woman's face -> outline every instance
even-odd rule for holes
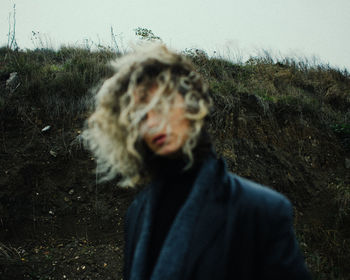
[[[185,118],[185,105],[183,97],[180,93],[176,93],[173,101],[166,116],[154,109],[148,111],[141,125],[142,127],[142,131],[146,131],[143,135],[143,139],[149,148],[156,154],[162,156],[169,156],[180,150],[188,138],[188,136],[190,129],[190,124],[189,120]],[[149,92],[148,101],[153,97],[156,88],[152,88]],[[152,132],[156,128],[161,128],[156,132]],[[164,125],[161,123],[164,122]]]

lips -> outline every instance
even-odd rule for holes
[[[165,142],[166,138],[166,135],[165,134],[161,134],[159,135],[155,135],[157,136],[153,137],[152,142],[153,143],[157,145],[161,145]]]

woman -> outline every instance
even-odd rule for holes
[[[98,162],[99,171],[104,172],[104,180],[121,175],[120,186],[147,185],[137,196],[128,209],[125,224],[125,279],[310,279],[293,231],[292,222],[292,208],[290,202],[281,194],[228,172],[224,161],[217,157],[205,129],[205,120],[210,111],[211,102],[206,85],[189,60],[159,44],[150,44],[120,58],[114,63],[115,74],[103,84],[97,95],[96,109],[90,118],[84,135]]]

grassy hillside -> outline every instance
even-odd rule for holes
[[[243,64],[234,64],[225,60],[214,58],[208,58],[205,53],[188,50],[184,53],[192,58],[208,81],[214,98],[229,99],[242,94],[252,94],[258,97],[263,104],[275,104],[279,106],[289,106],[290,110],[308,115],[318,115],[326,125],[331,125],[348,130],[350,99],[350,76],[347,71],[332,68],[327,65],[310,66],[307,61],[297,61],[287,58],[283,60],[277,61],[267,55],[263,57],[253,57]],[[111,73],[107,63],[118,55],[108,49],[102,49],[95,51],[70,47],[64,47],[57,51],[47,49],[20,51],[13,51],[4,47],[0,51],[0,75],[3,91],[6,81],[12,72],[17,72],[21,86],[16,89],[13,94],[1,96],[1,108],[6,108],[5,103],[12,99],[18,98],[22,101],[13,110],[29,113],[34,100],[38,107],[41,107],[40,116],[47,118],[66,120],[86,111],[91,99],[87,93],[104,77],[108,77]]]
[[[122,264],[122,227],[124,212],[134,193],[115,189],[116,182],[96,186],[93,161],[77,140],[86,117],[92,109],[94,89],[111,73],[107,62],[119,55],[106,48],[95,51],[65,46],[57,51],[46,49],[15,51],[5,48],[0,48],[0,124],[2,133],[0,151],[0,208],[1,214],[0,255],[1,279],[9,279],[25,275],[30,279],[62,279],[63,274],[70,278],[120,279]],[[210,128],[217,150],[225,159],[231,171],[269,186],[287,195],[295,207],[295,225],[300,244],[315,279],[348,279],[350,251],[350,76],[347,71],[332,68],[327,65],[311,65],[306,60],[300,61],[286,58],[277,61],[269,56],[251,58],[245,63],[235,64],[224,59],[210,58],[202,51],[186,49],[185,54],[191,58],[210,85],[210,92],[215,104],[210,121]],[[113,260],[113,265],[100,263],[102,259]],[[10,83],[6,82],[15,71],[17,75]],[[41,131],[47,125],[52,126],[48,132]]]

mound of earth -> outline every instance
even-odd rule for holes
[[[79,137],[85,116],[80,117],[70,124],[55,124],[36,119],[9,115],[1,121],[0,158],[0,209],[1,213],[0,236],[0,279],[122,279],[123,255],[123,220],[126,210],[136,193],[133,189],[118,189],[116,181],[97,185],[94,159],[83,148]],[[328,266],[318,264],[317,260],[332,260],[344,274],[350,272],[346,264],[349,253],[350,228],[348,215],[341,216],[339,201],[334,196],[340,193],[336,189],[350,184],[350,173],[346,162],[350,154],[331,130],[326,128],[317,117],[305,115],[285,105],[263,103],[255,95],[241,94],[235,110],[226,113],[224,102],[215,101],[217,112],[213,114],[209,128],[218,152],[225,158],[229,169],[233,172],[271,187],[285,194],[295,206],[295,223],[298,237],[310,268],[315,274]],[[326,237],[335,242],[343,239],[344,244],[324,244]],[[50,124],[48,131],[42,129]]]

